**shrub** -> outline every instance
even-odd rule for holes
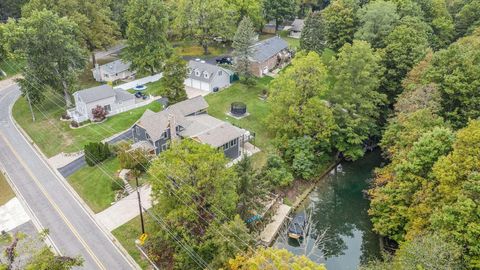
[[[94,120],[94,121],[98,122],[103,121],[108,113],[102,106],[98,105],[96,107],[92,109],[92,113]]]
[[[142,172],[145,172],[147,167],[148,167],[149,161],[149,156],[147,152],[142,149],[139,148],[132,151],[126,152],[128,151],[119,151],[118,153],[118,157],[120,164],[122,168],[129,169],[134,170],[132,169],[138,170]]]
[[[63,113],[61,117],[62,119],[66,120],[70,120],[71,118],[67,113]]]
[[[72,127],[78,128],[79,127],[79,123],[75,121],[72,121],[71,124]]]
[[[123,180],[116,178],[118,179],[112,180],[111,184],[111,188],[113,191],[117,191],[122,190],[125,188],[125,182],[124,184]]]
[[[273,187],[284,187],[288,186],[292,183],[294,179],[292,174],[289,170],[282,158],[277,155],[270,155],[267,160],[267,164],[264,169],[263,174],[264,180],[268,183]]]
[[[86,162],[89,166],[93,166],[105,160],[111,156],[111,152],[108,144],[99,142],[97,143],[92,142],[84,146],[84,151]]]

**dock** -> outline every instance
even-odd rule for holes
[[[260,235],[260,239],[263,245],[267,246],[271,246],[272,243],[275,239],[284,221],[290,213],[292,209],[291,207],[285,204],[281,204],[277,209],[272,219],[272,222],[268,224],[267,225]]]

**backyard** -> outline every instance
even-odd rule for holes
[[[290,49],[297,50],[300,48],[300,39],[293,38],[288,36],[290,32],[286,31],[279,31],[278,34],[281,38],[285,40],[289,45]],[[260,40],[264,40],[276,36],[273,34],[268,34],[262,33],[264,34],[260,34],[259,39]]]
[[[161,106],[158,102],[153,102],[149,105],[125,112],[108,118],[103,122],[99,124],[91,124],[78,129],[71,129],[68,122],[60,121],[61,116],[65,111],[64,100],[48,92],[47,97],[43,103],[34,106],[35,122],[32,121],[31,113],[29,109],[28,104],[24,98],[20,98],[15,104],[13,108],[13,115],[15,119],[41,149],[48,158],[62,152],[75,152],[83,149],[84,145],[90,142],[97,142],[116,134],[129,128],[140,118],[144,111],[148,108],[154,111],[161,111]]]
[[[263,91],[264,90],[268,89],[268,85],[272,78],[270,77],[263,77],[265,78],[255,79],[255,83],[252,87],[239,82],[235,83],[228,88],[220,92],[212,94],[206,96],[206,100],[209,104],[208,113],[215,117],[229,122],[237,126],[248,130],[256,135],[256,137],[253,144],[259,147],[262,151],[254,156],[256,166],[262,166],[266,160],[266,153],[270,146],[272,135],[268,132],[265,121],[265,117],[269,112],[269,104],[265,101],[259,98]],[[236,119],[226,114],[230,109],[231,102],[244,102],[247,106],[247,110],[250,115],[242,119]]]
[[[181,41],[172,42],[175,51],[178,55],[188,57],[197,57],[205,56],[204,53],[203,47],[198,44],[198,42],[189,40]],[[211,44],[208,49],[210,53],[206,56],[217,56],[227,54],[231,51],[231,46],[221,43],[217,44]]]

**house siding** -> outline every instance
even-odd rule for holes
[[[270,71],[275,68],[275,66],[279,63],[278,58],[278,53],[267,60],[263,62],[252,62],[250,66],[250,69],[253,75],[259,77],[264,77],[263,70],[266,66],[268,69],[268,71]]]

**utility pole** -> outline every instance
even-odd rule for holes
[[[141,221],[142,234],[145,234],[144,223],[142,208],[141,203],[141,199],[139,190],[138,177],[138,172],[135,172],[136,186],[137,195],[138,199],[139,209]]]

